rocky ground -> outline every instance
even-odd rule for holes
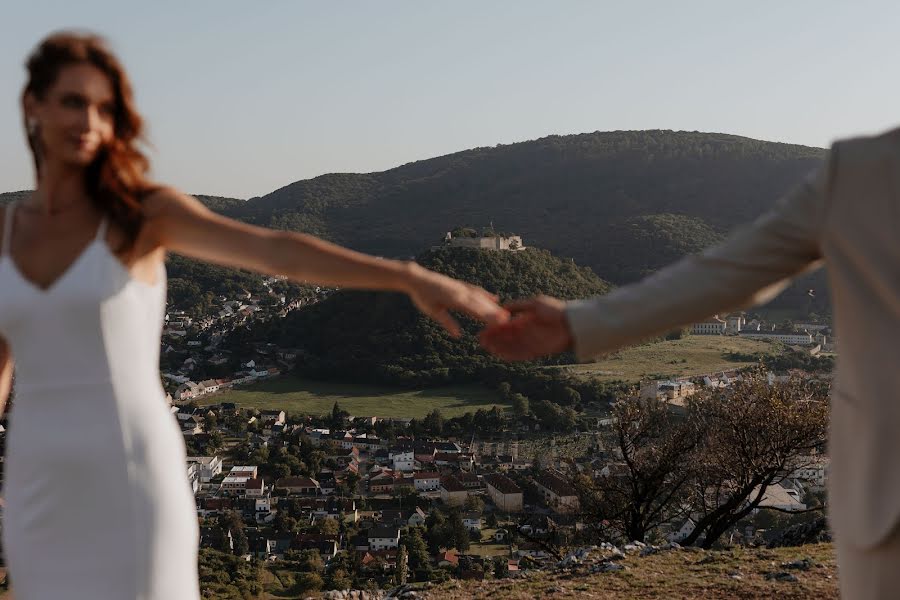
[[[415,584],[387,592],[381,597],[432,599],[449,599],[520,600],[536,598],[571,598],[643,600],[656,599],[721,599],[728,600],[776,597],[780,600],[797,599],[838,599],[837,570],[832,544],[822,543],[790,548],[738,548],[721,551],[710,551],[674,546],[655,547],[632,544],[619,548],[609,546],[585,548],[571,554],[550,569],[528,571],[515,578],[479,581],[453,581],[438,585]],[[323,592],[323,598],[334,599],[351,598],[363,600],[362,593],[344,592]]]

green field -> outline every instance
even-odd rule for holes
[[[222,392],[216,395],[216,402],[233,402],[244,407],[281,409],[292,414],[324,414],[330,412],[335,401],[354,416],[367,416],[420,418],[438,408],[446,418],[496,406],[506,406],[493,391],[478,385],[461,385],[419,390],[348,383],[319,382],[286,375],[265,382]],[[755,353],[772,353],[780,351],[781,345],[726,336],[689,336],[681,340],[667,341],[628,348],[597,362],[563,367],[577,375],[595,377],[607,381],[619,380],[636,383],[641,379],[697,375],[748,366],[754,363],[726,360],[723,355],[728,352]]]
[[[596,362],[569,366],[565,368],[581,375],[595,377],[605,381],[618,380],[635,383],[643,379],[699,375],[748,366],[755,363],[727,360],[723,355],[728,352],[755,353],[777,353],[782,348],[780,344],[763,341],[751,340],[730,336],[711,336],[691,335],[682,339],[641,345],[625,349]]]
[[[232,402],[244,407],[280,409],[292,414],[329,414],[335,401],[353,416],[408,417],[423,417],[434,409],[439,409],[445,417],[454,417],[483,408],[488,409],[494,406],[506,406],[494,392],[478,385],[440,387],[424,390],[410,390],[359,384],[319,382],[302,379],[288,375],[250,386],[229,390],[215,396],[216,402]]]

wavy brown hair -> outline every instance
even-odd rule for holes
[[[114,91],[114,136],[111,142],[103,145],[84,173],[86,191],[96,206],[126,232],[127,239],[126,248],[132,248],[143,221],[142,198],[153,188],[146,176],[150,162],[137,146],[143,139],[143,120],[136,111],[131,84],[122,65],[109,48],[104,39],[96,35],[70,32],[59,32],[46,37],[30,55],[26,63],[28,79],[22,94],[23,107],[27,93],[42,100],[56,81],[61,70],[70,65],[88,63],[107,75]],[[41,156],[38,139],[29,133],[28,140],[38,175],[41,169]]]

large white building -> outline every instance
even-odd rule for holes
[[[716,315],[709,319],[693,324],[691,328],[691,333],[695,335],[723,335],[726,331],[726,321],[720,318]]]
[[[413,475],[415,489],[420,492],[425,491],[431,491],[438,490],[440,485],[440,474],[436,472],[420,472]]]
[[[744,338],[751,339],[776,341],[791,345],[812,345],[814,342],[813,336],[807,332],[768,330],[743,330],[738,334]]]
[[[499,510],[507,512],[520,512],[523,508],[523,491],[509,478],[501,474],[493,473],[484,476],[483,479],[489,496]]]

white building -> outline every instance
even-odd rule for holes
[[[369,549],[375,551],[393,549],[397,549],[399,545],[400,535],[400,530],[395,527],[373,527],[368,531],[368,536]]]
[[[440,488],[440,474],[436,472],[420,472],[413,476],[415,489],[419,492],[426,491],[434,491]]]
[[[814,342],[813,336],[807,332],[768,330],[743,330],[738,334],[744,338],[751,339],[777,341],[790,345],[812,345]]]
[[[704,321],[693,324],[691,328],[691,333],[695,335],[723,335],[726,331],[726,321],[720,318],[716,315],[711,318]]]
[[[812,490],[817,491],[823,490],[826,485],[829,464],[829,460],[825,457],[815,457],[804,460],[802,465],[794,470],[789,478],[799,480]]]
[[[203,483],[207,483],[213,478],[222,473],[222,460],[217,456],[193,456],[186,459],[189,464],[193,463],[198,465],[200,480]]]
[[[187,469],[188,479],[192,490],[195,495],[200,489],[200,470],[197,464],[188,462]]]
[[[393,453],[391,457],[394,471],[400,471],[409,472],[414,470],[416,461],[415,460],[413,451],[409,451],[407,452]]]
[[[464,526],[471,531],[481,531],[483,524],[482,517],[480,513],[466,513],[462,518]]]

